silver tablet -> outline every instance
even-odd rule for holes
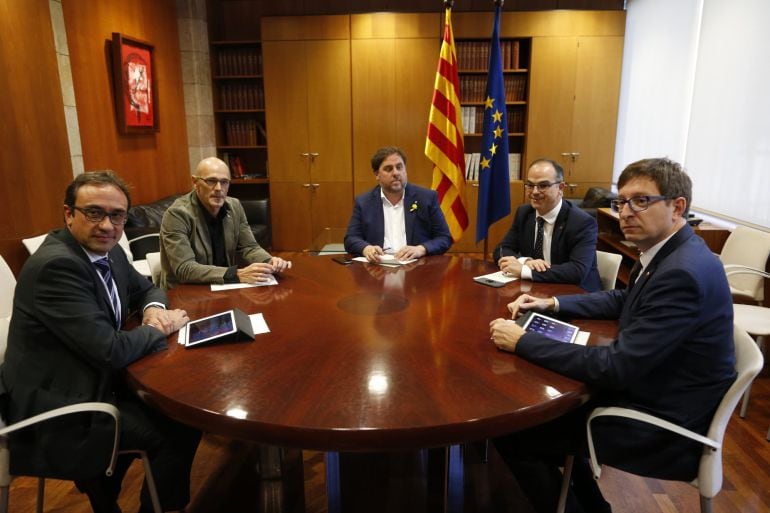
[[[530,311],[516,321],[520,325],[526,330],[537,333],[554,340],[566,343],[574,343],[579,331],[578,327],[574,325],[552,318],[538,312]]]

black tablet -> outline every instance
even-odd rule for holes
[[[248,315],[238,309],[231,310],[188,322],[185,334],[184,346],[190,347],[215,341],[235,340],[239,338],[246,338],[253,339],[254,335]]]
[[[578,327],[534,311],[530,311],[515,321],[527,331],[535,332],[554,340],[566,343],[574,343],[579,331]]]

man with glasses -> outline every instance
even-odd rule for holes
[[[563,199],[564,176],[562,167],[554,161],[546,159],[537,159],[530,165],[525,183],[525,191],[531,203],[519,206],[510,229],[493,253],[494,260],[502,271],[514,277],[539,282],[572,283],[580,286],[588,291],[602,290],[596,262],[596,247],[598,232],[597,222],[592,216]]]
[[[240,200],[227,196],[231,178],[228,166],[218,158],[211,157],[201,160],[192,178],[193,191],[177,199],[166,211],[162,220],[160,234],[161,263],[160,286],[165,289],[170,289],[180,283],[256,283],[269,281],[275,273],[283,272],[291,267],[291,263],[280,258],[272,256],[256,242]],[[239,260],[246,263],[246,267],[238,268]]]
[[[626,289],[547,298],[524,294],[507,306],[514,318],[525,310],[551,311],[570,317],[618,319],[619,334],[610,345],[586,347],[561,343],[524,330],[510,320],[496,319],[490,323],[490,335],[497,347],[592,386],[592,398],[585,406],[555,421],[496,441],[496,445],[539,511],[555,511],[560,476],[556,468],[568,453],[576,456],[574,491],[585,512],[610,510],[590,475],[585,459],[585,419],[595,406],[619,406],[643,411],[705,435],[720,400],[735,378],[732,299],[722,264],[686,222],[692,194],[691,180],[676,162],[664,158],[642,160],[629,165],[618,178],[619,195],[612,207],[618,211],[621,231],[642,253]],[[625,419],[603,417],[591,423],[599,461],[637,474],[659,478],[689,481],[696,477],[703,445],[649,425]]]
[[[147,354],[166,349],[167,337],[189,321],[185,310],[166,310],[167,296],[133,268],[118,242],[123,232],[131,199],[125,183],[111,172],[90,172],[79,175],[66,190],[63,209],[66,227],[49,233],[40,248],[28,258],[18,278],[4,364],[0,370],[0,394],[3,400],[5,420],[12,423],[61,406],[90,401],[115,403],[121,413],[120,448],[145,450],[149,457],[162,506],[166,511],[182,509],[189,501],[190,470],[201,433],[175,422],[146,406],[124,383],[121,370]],[[77,487],[88,495],[95,513],[120,511],[116,501],[122,480],[132,458],[121,456],[112,477],[104,476],[112,449],[113,422],[106,415],[85,414],[65,417],[10,435],[11,474],[53,477],[76,480]],[[143,322],[133,329],[125,330],[125,320],[135,311]],[[152,511],[148,493],[142,490],[141,511]]]

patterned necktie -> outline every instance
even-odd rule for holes
[[[543,247],[544,233],[544,227],[545,221],[543,217],[537,217],[537,231],[534,250],[533,259],[544,259]]]
[[[121,325],[121,315],[117,289],[112,277],[112,275],[108,259],[104,257],[93,262],[102,278],[107,288],[115,317],[116,323],[116,327],[119,329]]]

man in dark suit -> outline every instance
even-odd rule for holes
[[[66,190],[64,204],[65,229],[52,231],[25,264],[18,278],[4,364],[0,370],[0,391],[5,397],[4,418],[13,423],[60,406],[89,401],[113,402],[121,412],[121,447],[147,451],[163,508],[168,511],[182,509],[189,501],[190,468],[201,433],[175,422],[148,408],[126,387],[120,370],[143,356],[166,348],[166,338],[189,320],[184,310],[166,310],[167,297],[134,269],[119,244],[131,200],[125,182],[110,172],[92,172],[79,175]],[[88,495],[95,513],[113,513],[119,511],[116,500],[130,458],[119,460],[113,477],[103,476],[112,447],[112,421],[99,414],[83,414],[37,425],[10,438],[11,473],[75,479],[79,489]],[[130,330],[123,329],[126,318],[138,311],[143,323]],[[142,512],[153,509],[146,490],[142,491]]]
[[[533,452],[559,454],[552,464],[563,462],[564,453],[585,455],[585,417],[595,405],[615,405],[644,411],[705,435],[719,401],[735,379],[732,299],[722,264],[685,221],[691,200],[691,181],[678,164],[667,159],[647,159],[629,165],[620,176],[618,199],[612,205],[619,212],[621,228],[627,240],[634,241],[641,252],[640,271],[632,274],[628,289],[543,299],[524,294],[508,306],[514,317],[524,310],[555,311],[567,316],[619,319],[619,335],[610,345],[586,347],[561,343],[524,330],[510,320],[496,319],[490,325],[491,338],[499,348],[593,386],[591,401],[575,412],[549,423],[495,442],[540,511],[555,511],[559,477],[552,477],[555,492],[538,489],[549,481],[541,475],[536,483],[535,473],[521,461]],[[667,479],[690,480],[696,476],[702,445],[663,430],[624,419],[598,419],[592,425],[600,461],[631,472]],[[574,490],[585,511],[609,511],[589,474],[584,458],[576,458],[577,482]],[[558,476],[554,465],[548,475]]]
[[[374,189],[357,197],[344,241],[346,252],[364,256],[371,262],[377,262],[386,252],[401,260],[419,258],[426,255],[446,253],[452,242],[448,226],[441,210],[436,192],[428,189],[407,183],[406,156],[398,147],[386,147],[378,150],[371,159],[372,168],[378,184]]]
[[[530,164],[524,186],[531,202],[517,208],[511,228],[493,253],[493,257],[502,271],[523,279],[544,282],[573,283],[589,291],[597,291],[602,289],[596,261],[596,248],[598,229],[595,219],[563,198],[564,181],[563,168],[553,160],[539,159]]]

